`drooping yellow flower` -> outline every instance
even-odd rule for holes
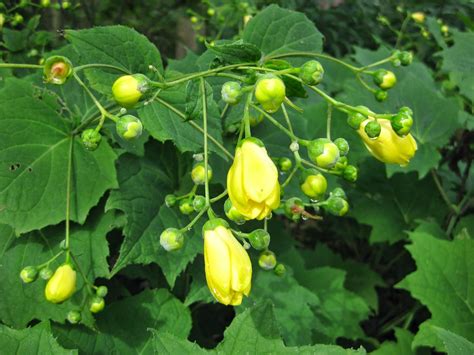
[[[206,280],[210,291],[216,300],[221,303],[227,305],[240,305],[242,301],[243,295],[248,296],[251,288],[252,268],[251,262],[247,252],[241,244],[236,240],[225,221],[221,219],[215,219],[207,222],[203,227],[204,239],[204,251]]]
[[[278,172],[275,165],[268,155],[263,143],[259,140],[252,137],[243,140],[236,150],[234,162],[229,170],[227,177],[227,186],[229,197],[233,205],[246,219],[263,219],[274,209],[278,207],[280,202],[280,186],[278,180]]]
[[[56,269],[55,273],[50,279],[47,284],[45,290],[45,298],[49,301],[53,303],[61,303],[68,299],[72,296],[76,289],[76,271],[68,264],[64,264]]]
[[[398,164],[401,166],[407,165],[412,157],[414,156],[417,149],[417,144],[411,133],[403,137],[398,136],[392,129],[390,120],[384,119],[378,119],[378,121],[381,126],[381,133],[377,138],[373,139],[367,135],[364,129],[367,124],[372,120],[366,119],[359,127],[358,132],[362,139],[366,147],[375,158],[385,163]]]

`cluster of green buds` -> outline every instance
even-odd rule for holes
[[[413,60],[413,53],[409,51],[402,51],[396,50],[392,55],[392,65],[396,67],[403,66],[407,66],[411,64]]]

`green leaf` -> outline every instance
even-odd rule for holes
[[[160,234],[167,227],[181,228],[188,223],[188,218],[179,214],[176,209],[168,208],[164,203],[165,195],[173,192],[174,183],[178,178],[178,162],[180,158],[174,149],[169,146],[157,145],[148,150],[146,157],[141,159],[130,155],[124,155],[119,159],[118,168],[118,174],[120,190],[112,191],[105,209],[118,209],[126,213],[127,224],[124,228],[125,239],[120,249],[120,254],[111,274],[115,274],[126,266],[132,264],[148,264],[153,262],[159,264],[169,284],[173,286],[177,276],[183,271],[187,264],[193,260],[202,246],[200,231],[196,228],[186,234],[185,246],[180,250],[173,252],[166,252],[159,243]]]
[[[2,301],[0,305],[0,320],[9,326],[18,327],[25,327],[32,319],[45,320],[51,319],[58,322],[64,323],[69,310],[82,308],[82,302],[86,293],[82,279],[78,274],[77,292],[71,299],[59,305],[47,302],[44,297],[44,289],[46,282],[41,279],[29,284],[23,284],[19,276],[20,271],[26,266],[43,264],[60,251],[59,245],[64,238],[64,226],[57,226],[30,233],[20,238],[15,238],[9,226],[1,225],[0,230],[0,257],[2,261],[0,265],[0,294],[2,294]],[[107,260],[109,250],[106,235],[114,226],[114,213],[103,214],[101,211],[90,218],[84,226],[72,225],[70,238],[71,248],[82,270],[86,274],[89,281],[94,282],[96,278],[109,276],[109,270]],[[92,328],[94,320],[88,310],[83,312],[83,323]],[[63,255],[50,265],[53,270],[65,261],[65,255]]]
[[[407,290],[430,310],[432,318],[422,323],[413,343],[414,346],[432,346],[441,351],[444,347],[433,330],[433,326],[442,327],[464,337],[470,341],[474,341],[474,290],[469,286],[474,284],[474,240],[466,239],[449,241],[438,239],[424,233],[411,234],[412,244],[406,247],[416,262],[417,270],[406,277],[396,286]]]
[[[186,87],[185,113],[187,117],[186,117],[185,121],[197,119],[203,115],[203,104],[201,96],[202,94],[200,80],[194,80],[192,81],[188,81]],[[207,107],[209,107],[216,104],[213,100],[213,90],[211,86],[205,81],[204,83],[205,87],[206,99]]]
[[[226,64],[233,64],[253,62],[257,62],[261,57],[261,52],[259,48],[253,44],[249,43],[245,43],[243,40],[239,40],[231,43],[226,42],[224,43],[217,43],[210,45],[206,43],[206,47],[213,53],[214,53],[219,60]]]
[[[286,347],[284,343],[280,338],[278,327],[279,327],[274,315],[272,305],[268,302],[264,302],[246,310],[235,318],[224,334],[224,340],[213,350],[206,352],[221,354],[231,354],[235,353],[250,354],[268,353],[275,354],[304,354],[327,355],[362,355],[366,354],[365,350],[361,348],[357,350],[349,349],[344,349],[338,346],[332,345],[318,345],[298,347]],[[204,353],[205,349],[200,349],[197,345],[185,340],[180,339],[168,333],[164,333],[156,332],[153,341],[156,352],[166,354],[182,353],[184,351],[191,351],[198,354]]]
[[[456,30],[453,33],[452,38],[454,42],[454,45],[444,50],[440,53],[443,59],[443,65],[442,69],[449,73],[450,79],[459,87],[461,94],[467,97],[472,102],[474,102],[474,76],[473,72],[474,68],[474,59],[472,55],[474,51],[474,32],[460,32]]]
[[[188,293],[184,302],[187,307],[196,302],[210,303],[215,302],[215,300],[210,292],[206,281],[205,274],[204,270],[205,270],[204,262],[203,258],[200,257],[195,259],[193,263],[188,267],[186,272],[190,276],[191,280],[191,285]]]
[[[5,326],[0,324],[0,346],[2,350],[2,353],[9,354],[56,354],[54,355],[78,354],[77,350],[68,350],[60,346],[51,333],[51,328],[49,322],[42,322],[33,327],[20,330],[11,329]]]
[[[318,53],[322,51],[322,42],[323,36],[316,28],[313,23],[304,14],[281,8],[276,5],[271,5],[263,10],[250,21],[246,26],[244,30],[243,37],[244,42],[251,43],[257,46],[263,53],[265,57],[268,57],[284,53],[288,53],[301,51]]]
[[[438,336],[443,342],[446,348],[448,355],[465,355],[474,354],[474,344],[466,339],[452,332],[442,328],[438,327],[433,327],[433,329]]]
[[[127,354],[153,354],[151,341],[152,335],[151,330],[156,330],[162,332],[170,332],[179,339],[186,339],[191,328],[191,317],[188,309],[165,289],[158,290],[147,290],[137,295],[129,297],[106,306],[104,311],[97,315],[97,327],[100,331],[96,333],[80,326],[55,326],[54,331],[62,344],[79,349],[84,354],[106,353]]]
[[[408,355],[415,354],[411,347],[414,335],[409,331],[402,328],[395,328],[395,334],[397,342],[390,341],[386,341],[382,343],[380,347],[371,353],[371,355],[400,355],[398,354]]]
[[[71,138],[72,124],[56,112],[62,107],[48,95],[37,91],[29,83],[11,78],[0,92],[0,123],[2,127],[0,143],[0,213],[0,223],[7,223],[14,227],[17,234],[23,233],[61,222],[65,217],[67,175],[69,160],[72,159],[72,177],[73,187],[71,197],[71,219],[83,224],[90,209],[97,204],[102,195],[109,189],[117,186],[114,163],[116,155],[105,140],[95,152],[86,151],[78,137]]]

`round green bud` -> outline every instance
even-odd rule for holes
[[[334,170],[338,170],[340,171],[344,170],[348,163],[348,160],[346,156],[343,156],[342,158],[341,156],[337,163],[333,168]]]
[[[103,310],[105,306],[105,302],[103,298],[101,297],[96,297],[93,297],[90,303],[89,309],[91,313],[98,313]]]
[[[11,21],[12,25],[15,25],[13,26],[23,23],[24,19],[24,18],[21,14],[17,13],[15,13]]]
[[[374,81],[376,85],[377,85],[382,89],[387,90],[391,88],[396,84],[397,80],[395,75],[393,72],[385,70],[386,69],[378,69],[373,75]]]
[[[406,112],[399,112],[396,116],[392,117],[391,121],[391,125],[392,129],[396,132],[397,135],[402,136],[402,137],[407,135],[410,131],[413,124],[413,119],[411,115]]]
[[[93,151],[97,149],[102,139],[102,138],[101,134],[94,129],[87,129],[83,131],[81,135],[81,139],[82,143],[87,150]]]
[[[391,61],[392,65],[395,67],[400,67],[401,65],[401,63],[400,58],[399,60],[397,56],[395,59],[394,57]]]
[[[221,91],[222,100],[226,103],[233,105],[238,103],[240,100],[242,96],[242,92],[240,83],[234,81],[230,81],[223,84]]]
[[[108,288],[105,286],[101,286],[97,287],[96,291],[96,295],[99,297],[103,298],[107,295],[108,291]]]
[[[321,199],[324,195],[327,189],[327,181],[325,177],[315,169],[307,169],[302,173],[300,181],[300,188],[305,195],[312,199],[317,200]]]
[[[286,266],[285,268],[284,264],[278,263],[274,269],[274,273],[278,276],[283,276],[286,272]]]
[[[205,184],[206,180],[206,175],[205,165],[204,162],[199,162],[194,165],[192,170],[191,173],[191,177],[193,181],[196,185],[201,185]],[[211,181],[213,174],[213,172],[211,167],[208,163],[207,175],[208,179],[207,180]]]
[[[38,275],[38,271],[36,267],[32,266],[28,266],[24,268],[23,268],[20,273],[20,277],[24,283],[30,283],[36,280]]]
[[[365,132],[369,138],[376,138],[380,135],[381,131],[381,126],[379,122],[375,120],[371,120],[373,121],[368,122],[365,127]]]
[[[72,75],[73,71],[73,66],[70,60],[63,56],[51,56],[45,60],[43,70],[43,74],[45,83],[60,85],[64,84],[68,78]]]
[[[181,249],[183,247],[184,243],[184,238],[183,233],[179,230],[175,228],[168,228],[162,232],[160,236],[160,244],[165,250],[169,252]]]
[[[165,203],[167,207],[172,207],[176,204],[177,200],[176,196],[173,194],[169,194],[165,196]]]
[[[410,108],[406,106],[404,106],[399,109],[399,113],[403,113],[408,115],[413,116],[413,110]]]
[[[186,198],[179,201],[179,209],[182,214],[188,215],[194,212],[193,202],[192,199],[188,198]]]
[[[210,7],[207,11],[208,16],[209,16],[211,17],[215,15],[215,9],[211,8]]]
[[[337,162],[340,156],[339,150],[337,146],[332,142],[328,139],[324,138],[320,138],[312,141],[308,144],[307,149],[309,158],[313,162],[318,166],[322,168],[329,169],[333,167]]]
[[[283,208],[286,216],[291,219],[295,221],[299,220],[301,217],[302,212],[304,212],[304,204],[302,200],[298,198],[294,197],[285,201]]]
[[[251,127],[255,127],[261,123],[264,119],[264,115],[262,114],[258,114],[260,115],[250,115],[249,119],[250,125]]]
[[[324,70],[320,62],[314,60],[310,60],[302,65],[300,69],[299,76],[303,81],[305,83],[309,85],[315,85],[319,84],[322,80],[324,75]]]
[[[131,140],[137,138],[142,134],[143,128],[141,121],[137,117],[130,115],[124,115],[117,120],[116,125],[116,130],[118,135],[126,140]]]
[[[72,324],[78,324],[81,320],[82,319],[80,311],[74,310],[72,310],[68,312],[67,317],[68,322]]]
[[[68,1],[63,1],[61,5],[64,10],[66,10],[70,8],[71,7],[71,3]]]
[[[268,248],[270,241],[270,236],[268,232],[262,229],[257,229],[253,231],[247,236],[252,247],[257,250],[262,250]]]
[[[345,200],[347,200],[347,198],[346,194],[342,188],[338,187],[332,190],[330,194],[330,197],[337,197],[341,198]]]
[[[132,108],[141,98],[149,89],[149,79],[145,75],[141,74],[135,74],[131,75],[124,75],[118,78],[114,83],[112,87],[112,93],[114,98],[117,103],[123,107],[128,108]]]
[[[379,102],[381,102],[385,101],[388,97],[388,92],[384,90],[376,90],[374,94],[375,99]]]
[[[196,16],[191,16],[190,21],[194,24],[198,23],[199,21],[198,17]]]
[[[270,270],[274,269],[277,263],[276,257],[274,253],[270,251],[265,251],[260,254],[258,262],[260,267],[265,270]]]
[[[334,144],[336,145],[339,150],[340,156],[345,156],[348,154],[349,150],[349,144],[346,139],[342,138],[336,138],[338,139],[334,140]]]
[[[283,158],[278,159],[278,163],[279,169],[283,172],[287,172],[291,169],[293,164],[292,163],[291,159],[290,159],[286,157],[281,157]]]
[[[255,89],[255,98],[261,105],[264,110],[270,113],[278,111],[286,96],[286,88],[284,82],[278,77],[272,74],[263,75],[257,82]]]
[[[52,277],[54,272],[49,267],[45,267],[40,270],[39,275],[43,280],[48,280]]]
[[[350,112],[352,113],[348,114],[347,122],[349,126],[356,130],[358,130],[360,126],[361,123],[367,119],[367,116],[365,116],[361,113],[357,112]]]
[[[238,224],[244,224],[246,220],[244,216],[233,206],[231,201],[230,200],[230,199],[225,200],[224,209],[226,215],[228,219]]]
[[[355,166],[351,165],[347,165],[349,166],[346,166],[343,172],[343,176],[344,180],[351,182],[355,182],[357,180],[358,176],[358,170]]]
[[[200,212],[206,205],[206,199],[205,197],[200,195],[196,195],[193,200],[193,207],[196,212]]]
[[[44,8],[46,8],[50,6],[51,2],[50,0],[41,0],[40,2],[40,6]]]
[[[412,63],[413,59],[413,55],[411,52],[407,51],[402,51],[398,56],[399,59],[401,63],[401,65],[406,66],[410,65]]]
[[[349,206],[348,202],[344,199],[340,197],[334,196],[330,196],[327,201],[326,205],[324,205],[324,208],[330,213],[336,216],[342,216],[346,214],[349,208]]]

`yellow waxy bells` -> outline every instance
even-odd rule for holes
[[[248,296],[251,288],[252,268],[251,262],[246,250],[235,238],[232,234],[226,222],[221,219],[215,219],[207,222],[203,227],[204,241],[204,252],[206,280],[210,291],[216,300],[221,303],[227,305],[240,305],[242,301],[243,295]]]
[[[76,273],[73,269],[70,264],[64,264],[56,269],[55,273],[49,280],[46,286],[45,291],[45,297],[49,302],[56,303],[61,303],[68,299],[72,296],[76,289]]]
[[[253,137],[242,140],[236,150],[234,162],[229,170],[227,177],[227,186],[229,197],[234,207],[247,219],[263,219],[274,209],[278,207],[280,202],[280,186],[278,180],[278,171],[275,165],[268,155],[263,143],[259,140]]]
[[[378,119],[378,121],[381,126],[381,134],[375,139],[368,137],[364,129],[370,119],[368,119],[361,123],[358,132],[362,139],[366,147],[375,158],[385,163],[399,164],[401,166],[407,165],[412,157],[414,156],[417,149],[417,144],[411,133],[403,137],[398,136],[392,129],[390,121],[386,119]]]

